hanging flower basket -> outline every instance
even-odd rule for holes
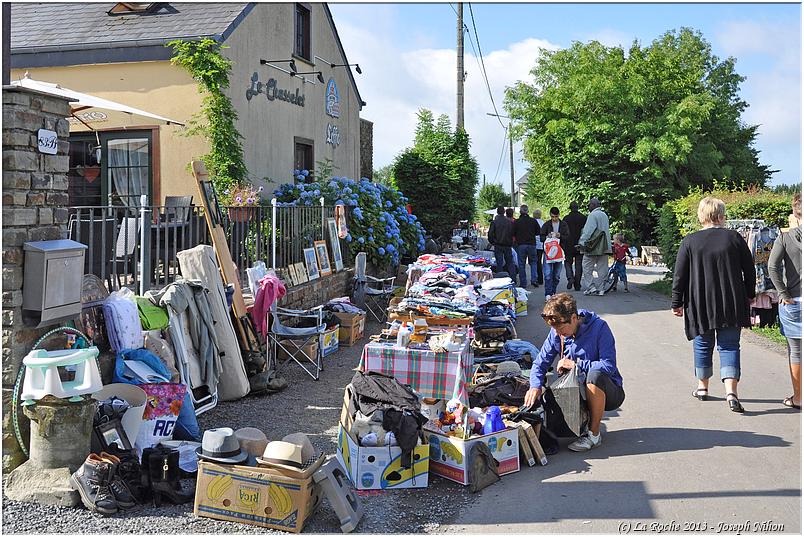
[[[230,221],[235,222],[246,222],[252,219],[256,212],[256,208],[249,206],[239,206],[235,207],[229,207],[228,212]]]

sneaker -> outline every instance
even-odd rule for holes
[[[545,302],[549,300],[552,296],[553,295],[546,295],[545,298]]]
[[[626,293],[629,293],[630,292],[627,286],[626,286],[623,291]]]
[[[603,296],[605,295],[605,291],[601,290],[596,292],[597,296]],[[594,292],[593,294],[595,294]]]
[[[598,434],[595,438],[589,430],[587,433],[579,438],[568,446],[568,449],[577,452],[583,452],[588,451],[602,444],[602,435]]]

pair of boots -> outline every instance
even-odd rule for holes
[[[120,509],[126,509],[136,505],[136,500],[129,487],[118,472],[121,464],[121,458],[103,451],[100,455],[94,453],[90,454],[80,468],[70,476],[70,483],[74,490],[78,491],[85,506],[90,510],[105,516],[117,513]]]
[[[184,492],[180,483],[181,473],[179,466],[179,451],[162,447],[144,448],[140,466],[140,485],[146,496],[152,496],[154,505],[160,507],[164,498],[175,504],[182,504],[191,501],[194,497],[194,492]]]

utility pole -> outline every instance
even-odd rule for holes
[[[509,140],[510,174],[511,186],[511,206],[516,207],[515,179],[513,149],[513,143],[511,118],[507,116],[497,114],[487,113],[488,116],[501,118],[509,120],[508,128]]]
[[[486,175],[484,172],[483,177],[483,181],[482,186],[485,187],[486,185]]]
[[[456,129],[464,129],[464,34],[463,11],[463,4],[459,2],[457,5],[457,102]]]
[[[11,4],[8,2],[2,2],[2,60],[3,64],[2,71],[2,85],[10,85],[10,46],[11,20]]]

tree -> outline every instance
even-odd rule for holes
[[[479,190],[476,203],[477,207],[476,221],[485,224],[489,222],[490,215],[484,214],[484,211],[495,208],[499,206],[507,206],[510,202],[510,195],[505,192],[501,185],[494,183],[488,183]]]
[[[416,129],[413,147],[405,150],[394,162],[393,173],[397,186],[409,199],[414,212],[419,216],[423,226],[436,237],[448,234],[459,221],[472,219],[475,212],[475,195],[478,179],[477,163],[469,152],[470,140],[463,128],[453,131],[448,117],[442,114],[436,121],[429,110],[423,109],[418,112],[419,123]]]
[[[608,48],[595,41],[584,44],[576,42],[568,49],[553,52],[544,51],[532,72],[533,83],[520,82],[506,92],[505,106],[514,121],[514,135],[524,140],[525,157],[531,165],[531,178],[526,188],[527,198],[560,206],[594,196],[600,198],[616,229],[635,229],[644,241],[653,234],[658,208],[666,201],[688,193],[689,187],[713,188],[716,181],[730,185],[764,185],[772,172],[759,162],[754,144],[757,126],[744,125],[739,118],[748,105],[739,96],[739,84],[745,79],[734,71],[734,59],[719,60],[699,31],[684,28],[666,33],[643,49],[635,40],[627,53],[620,47]]]
[[[389,164],[373,171],[373,181],[377,183],[381,184],[390,188],[396,188],[396,182],[393,173],[393,164]]]

